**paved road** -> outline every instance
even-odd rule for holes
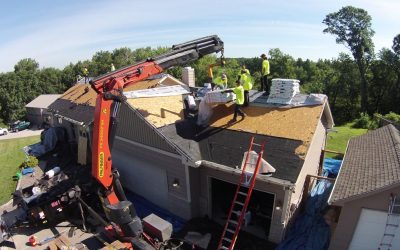
[[[4,135],[0,136],[0,140],[10,139],[17,138],[27,137],[36,135],[40,135],[43,130],[41,128],[40,130],[36,129],[27,129],[17,132],[10,132],[6,135]]]

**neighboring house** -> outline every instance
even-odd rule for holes
[[[50,124],[48,125],[52,125],[53,121],[52,120],[52,116],[50,112],[48,112],[48,107],[57,99],[62,95],[56,94],[45,94],[39,96],[26,105],[25,107],[27,111],[27,120],[28,120],[33,124],[39,127],[44,123],[44,122]]]
[[[393,195],[400,203],[400,132],[392,125],[387,125],[363,135],[350,139],[342,165],[332,192],[328,202],[332,205],[341,207],[340,216],[329,249],[358,249],[363,250],[370,249],[400,249],[400,232],[399,227],[388,225],[388,230],[389,234],[394,234],[394,237],[388,236],[384,241],[392,240],[392,247],[383,246],[380,248],[380,244],[386,227],[390,197]],[[400,217],[398,216],[389,222],[389,224],[399,225],[400,221]],[[394,211],[399,212],[399,206]]]
[[[249,232],[274,242],[279,242],[292,215],[296,210],[300,202],[304,183],[307,174],[317,174],[322,149],[324,149],[327,130],[333,126],[332,116],[326,98],[320,105],[281,108],[267,105],[264,97],[252,97],[253,101],[251,105],[243,110],[248,114],[245,119],[233,124],[227,122],[232,118],[233,104],[224,104],[214,107],[209,127],[202,129],[197,128],[191,121],[184,119],[183,105],[183,95],[176,96],[130,99],[121,106],[119,117],[120,122],[112,153],[114,166],[120,171],[124,187],[142,196],[156,204],[185,219],[206,215],[224,224],[241,171],[235,167],[241,164],[243,154],[248,148],[251,136],[255,135],[258,142],[266,141],[264,157],[276,170],[272,177],[259,176],[255,188],[249,208],[252,213],[252,223],[243,229]],[[81,136],[79,130],[91,135],[88,129],[93,119],[95,93],[84,85],[71,87],[52,107],[60,121],[60,125],[74,128],[76,138]],[[125,91],[166,85],[182,84],[172,76],[165,76],[161,79],[140,82]]]

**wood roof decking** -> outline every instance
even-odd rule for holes
[[[128,103],[134,108],[137,109],[144,118],[157,128],[167,125],[172,124],[184,118],[183,111],[183,104],[182,95],[172,96],[149,98],[128,99]]]
[[[316,129],[324,107],[324,105],[298,107],[285,109],[281,108],[250,106],[243,108],[244,113],[248,116],[244,119],[231,124],[229,122],[233,116],[234,104],[223,104],[215,107],[213,111],[213,115],[210,121],[210,126],[215,127],[226,127],[231,130],[242,131],[257,134],[277,137],[302,141],[303,142],[296,150],[296,155],[305,156]]]
[[[94,113],[94,109],[96,101],[97,93],[93,90],[89,84],[76,84],[69,89],[63,94],[54,102],[48,107],[61,115],[75,120],[87,124],[91,123],[93,121]],[[159,86],[161,81],[163,86],[168,85],[177,85],[176,80],[171,80],[168,78],[163,77],[155,79],[142,81],[128,87],[123,90],[126,91],[140,90],[144,89],[153,88]],[[158,124],[162,124],[162,121],[154,121]],[[181,107],[182,110],[182,104]]]

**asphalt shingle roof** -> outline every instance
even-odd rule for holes
[[[349,142],[346,154],[330,198],[330,203],[336,204],[355,199],[383,189],[388,188],[393,185],[400,184],[400,132],[392,125],[388,125],[361,136],[353,138]]]
[[[276,170],[274,177],[295,183],[304,163],[304,159],[300,155],[296,154],[296,149],[302,145],[302,141],[250,133],[214,127],[209,127],[205,129],[200,129],[187,120],[159,128],[159,131],[167,138],[183,150],[193,161],[204,160],[220,164],[234,168],[242,163],[243,153],[248,149],[251,136],[255,136],[257,144],[266,141],[263,158],[271,164]],[[260,149],[255,146],[257,152]]]

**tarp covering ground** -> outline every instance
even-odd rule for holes
[[[277,250],[284,250],[288,249],[293,250],[319,250],[328,249],[330,241],[330,226],[324,221],[324,213],[328,205],[327,201],[331,192],[334,184],[327,180],[320,180],[309,194],[305,207],[305,211],[296,220],[293,225],[288,231],[286,238],[278,245]],[[336,177],[339,171],[342,161],[328,158],[324,160],[323,172],[323,176]]]
[[[138,195],[131,192],[127,192],[126,195],[127,199],[132,202],[136,210],[137,215],[142,219],[151,214],[152,213],[171,223],[173,226],[173,231],[176,232],[180,231],[183,227],[186,222],[185,220],[177,216],[162,208],[147,200],[143,197]]]

